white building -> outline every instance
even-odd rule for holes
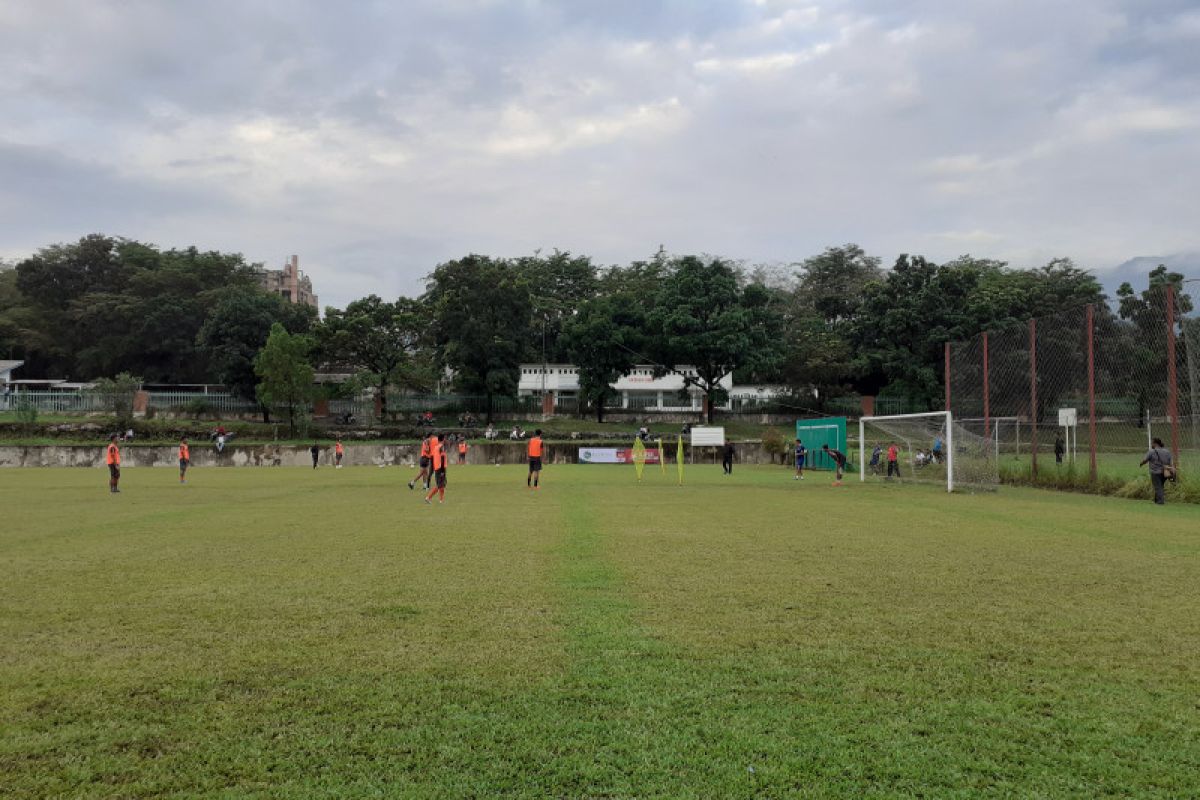
[[[639,365],[613,383],[613,390],[620,398],[620,407],[641,410],[674,411],[699,411],[703,406],[703,393],[694,387],[689,387],[686,396],[679,394],[685,389],[683,376],[673,373],[655,378],[652,365]],[[578,368],[570,364],[521,364],[518,388],[518,396],[541,396],[547,393],[557,399],[577,399],[579,395]],[[732,389],[732,376],[727,375],[719,383],[727,391]],[[679,371],[695,373],[692,367],[680,366]]]

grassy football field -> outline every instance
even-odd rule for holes
[[[0,797],[104,797],[929,797],[1195,797],[1200,790],[1200,508],[1017,489],[949,496],[931,486],[830,484],[827,475],[794,482],[783,468],[690,468],[683,488],[651,466],[638,486],[630,466],[548,467],[541,491],[528,492],[519,467],[451,467],[447,504],[427,506],[406,485],[408,469],[196,469],[184,487],[170,469],[128,469],[114,497],[101,470],[0,470]]]

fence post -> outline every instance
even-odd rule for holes
[[[945,395],[945,405],[944,410],[951,411],[951,364],[950,353],[951,343],[948,341],[944,343],[944,373]]]
[[[1168,282],[1166,289],[1166,300],[1168,388],[1167,412],[1170,418],[1171,430],[1171,446],[1173,461],[1178,464],[1180,452],[1178,407],[1178,393],[1176,359],[1175,320],[1175,293],[1174,286]]]
[[[990,437],[990,401],[989,378],[989,341],[988,334],[986,331],[982,334],[983,356],[983,388],[983,412],[985,425],[984,434],[985,439]]]
[[[1036,479],[1038,471],[1037,459],[1038,437],[1037,373],[1036,330],[1036,319],[1030,319],[1029,324],[1030,385],[1030,413],[1032,426],[1031,437],[1031,475]]]
[[[1097,478],[1097,440],[1095,386],[1094,353],[1094,304],[1089,303],[1086,307],[1087,338],[1086,338],[1088,381],[1090,466],[1089,470],[1090,480],[1094,482]]]

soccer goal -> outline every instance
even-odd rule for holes
[[[862,417],[859,422],[860,479],[864,482],[868,480],[899,480],[944,485],[949,493],[958,488],[994,488],[999,483],[994,441],[974,433],[955,423],[950,411],[910,414]],[[889,468],[889,450],[894,447],[897,453],[896,462]]]

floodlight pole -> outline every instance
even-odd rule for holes
[[[946,410],[946,418],[947,476],[947,489],[948,493],[952,493],[954,488],[953,479],[954,472],[953,469],[954,453],[953,438],[953,425],[952,412]]]

